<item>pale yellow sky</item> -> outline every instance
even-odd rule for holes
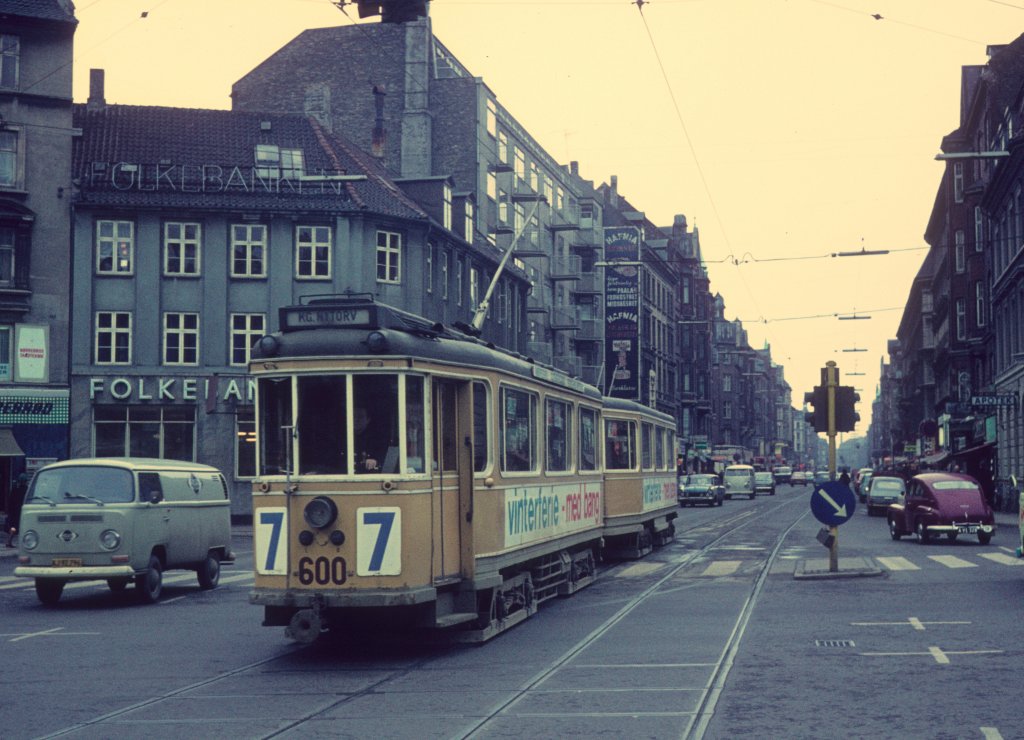
[[[923,237],[943,166],[934,160],[943,136],[958,126],[961,65],[986,63],[986,44],[1007,44],[1024,31],[1024,0],[652,0],[639,8],[625,0],[438,0],[430,5],[434,33],[474,74],[483,78],[500,100],[559,162],[579,161],[581,174],[598,184],[617,174],[620,192],[657,223],[668,225],[679,212],[698,226],[714,289],[725,297],[728,316],[744,319],[755,347],[769,341],[775,361],[784,365],[796,404],[818,382],[821,366],[834,358],[844,372],[867,373],[841,379],[862,389],[860,432],[865,430],[887,340],[895,336],[910,285],[925,254]],[[87,99],[89,68],[106,69],[106,98],[112,103],[228,109],[231,84],[306,28],[352,24],[355,10],[347,17],[328,0],[79,0],[74,100]],[[816,259],[821,255],[863,248],[895,250],[888,256]],[[872,320],[838,321],[831,314],[870,313]],[[868,353],[842,353],[843,348],[866,348]]]

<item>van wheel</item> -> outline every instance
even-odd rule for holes
[[[109,588],[112,592],[117,593],[123,592],[126,588],[129,582],[129,578],[108,578],[107,583]]]
[[[35,578],[35,588],[39,601],[46,606],[51,606],[55,605],[59,602],[65,583],[64,581],[52,579]]]
[[[221,568],[219,560],[215,554],[210,554],[202,564],[197,569],[197,576],[200,588],[206,590],[216,588],[219,582]]]
[[[145,603],[154,603],[158,601],[162,591],[162,564],[159,558],[155,555],[151,555],[147,569],[144,573],[135,577],[135,588],[138,593],[141,600]]]

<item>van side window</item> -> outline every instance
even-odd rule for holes
[[[159,474],[155,473],[138,473],[138,480],[140,500],[144,502],[160,503],[164,497]]]

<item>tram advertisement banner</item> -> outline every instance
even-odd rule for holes
[[[506,489],[504,493],[505,547],[531,544],[558,536],[594,528],[602,525],[604,505],[601,481],[518,487]]]
[[[643,482],[643,511],[648,511],[662,508],[666,506],[678,505],[678,484],[674,473],[670,478],[662,477],[650,478],[644,477]]]
[[[635,227],[606,227],[604,233],[605,263],[624,262],[621,266],[605,265],[605,361],[606,395],[625,399],[640,400],[640,276],[639,257],[640,231]]]

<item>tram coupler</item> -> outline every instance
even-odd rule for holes
[[[284,633],[288,638],[300,643],[309,644],[315,641],[326,628],[325,620],[322,615],[322,600],[318,598],[313,601],[311,608],[301,609],[294,613]]]

